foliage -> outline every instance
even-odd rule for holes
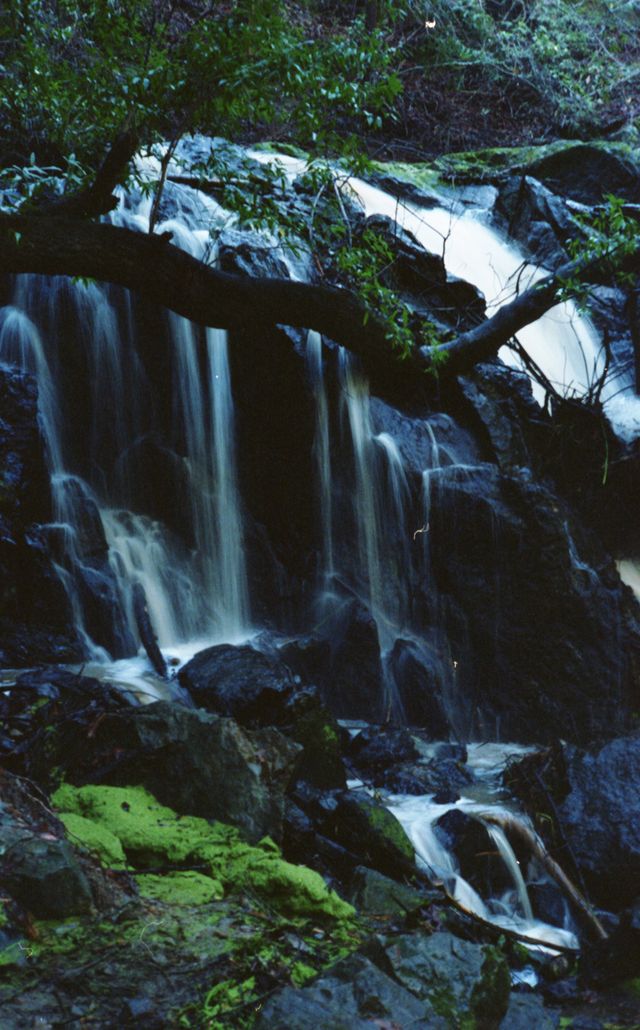
[[[514,111],[529,110],[535,122],[561,132],[579,133],[592,130],[609,111],[622,119],[636,112],[638,39],[639,20],[637,5],[611,0],[484,0],[434,0],[429,4],[426,31],[417,31],[424,23],[424,5],[417,0],[405,3],[407,22],[414,30],[408,34],[413,58],[426,77],[426,87],[445,89],[442,79],[463,98],[477,92],[479,112],[490,121],[493,107],[503,102]]]
[[[347,30],[314,38],[305,15],[307,4],[288,5],[282,0],[239,0],[235,3],[175,0],[15,0],[0,16],[0,69],[6,82],[0,98],[0,136],[5,139],[1,163],[24,163],[33,151],[39,163],[66,166],[70,153],[93,167],[105,144],[125,125],[136,128],[146,142],[196,130],[230,136],[260,128],[289,127],[301,141],[323,148],[339,145],[339,121],[346,118],[352,127],[376,125],[402,86],[393,69],[397,54],[392,46],[382,46],[382,32],[368,33],[358,18]]]

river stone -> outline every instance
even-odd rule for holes
[[[354,954],[336,964],[310,985],[298,990],[288,987],[279,991],[266,1002],[256,1024],[256,1030],[308,1030],[311,1026],[319,1030],[380,1030],[384,1027],[400,1027],[404,1030],[423,1030],[427,1027],[437,1030],[445,1030],[452,1025],[438,1015],[426,999],[420,1000],[384,973],[362,955]]]
[[[240,828],[251,843],[267,835],[279,840],[282,833],[284,794],[301,748],[271,727],[252,732],[241,729],[233,720],[168,702],[157,702],[145,707],[106,717],[96,730],[94,746],[106,755],[119,753],[119,761],[104,773],[102,782],[118,785],[139,784],[145,786],[162,803],[179,812],[227,822]]]
[[[209,711],[233,718],[245,725],[277,725],[285,720],[286,705],[295,689],[294,677],[288,667],[279,659],[264,654],[248,646],[222,644],[200,651],[180,670],[179,681],[199,706]]]
[[[418,758],[418,752],[408,731],[403,728],[388,728],[376,726],[369,726],[358,733],[351,741],[348,750],[348,757],[358,771],[366,777],[383,773],[391,766]]]
[[[418,997],[430,1000],[436,1010],[448,1019],[448,1026],[461,1024],[465,1021],[474,1020],[486,1030],[498,1027],[507,1010],[510,990],[510,975],[506,961],[497,949],[462,940],[447,932],[437,932],[428,937],[418,933],[383,940],[384,951],[394,977],[406,988]]]

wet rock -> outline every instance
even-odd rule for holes
[[[322,701],[316,688],[312,687],[301,690],[297,690],[288,701],[286,712],[286,722],[283,726],[283,731],[304,748],[296,769],[296,778],[305,780],[321,789],[345,788],[346,784],[345,768],[342,758],[342,746],[340,736],[340,729],[333,715]]]
[[[303,810],[289,798],[286,798],[284,807],[282,843],[283,853],[290,862],[308,864],[314,857],[316,836],[313,822]]]
[[[40,661],[67,661],[79,658],[81,651],[74,627],[71,609],[60,579],[54,568],[42,525],[52,519],[52,503],[37,406],[37,388],[33,376],[4,365],[0,369],[0,548],[0,663],[6,666],[25,666]]]
[[[289,669],[279,660],[246,646],[236,647],[229,644],[222,644],[200,651],[180,670],[179,681],[200,708],[233,718],[245,725],[276,725],[285,721],[286,706],[295,689],[295,682]]]
[[[469,1020],[488,1030],[498,1027],[507,1010],[510,990],[510,975],[506,961],[495,948],[482,946],[459,939],[446,932],[437,932],[428,937],[416,934],[387,939],[384,943],[384,953],[394,977],[407,989],[420,998],[429,999],[436,1003],[438,1012],[447,1017],[449,1026]]]
[[[443,680],[440,660],[430,655],[423,646],[418,647],[414,642],[398,638],[394,644],[388,659],[388,669],[395,685],[408,725],[419,727],[432,739],[446,738],[451,731],[442,694],[442,684]]]
[[[244,732],[233,720],[168,702],[157,702],[142,708],[105,717],[97,728],[91,744],[95,758],[103,757],[101,782],[117,785],[138,784],[145,786],[163,803],[181,812],[230,823],[240,828],[251,842],[268,835],[278,840],[281,836],[285,789],[291,777],[300,747],[272,728]],[[69,776],[71,782],[80,782],[77,777]]]
[[[458,378],[465,397],[474,410],[488,439],[494,457],[501,469],[508,470],[517,466],[537,467],[539,454],[547,449],[551,441],[552,427],[548,417],[533,398],[530,378],[524,373],[510,368],[499,361],[478,364],[468,375]]]
[[[373,232],[387,244],[394,256],[383,276],[384,285],[397,291],[406,303],[422,314],[445,326],[461,331],[470,328],[485,316],[485,300],[478,290],[469,283],[447,274],[442,258],[427,251],[410,232],[402,228],[392,219],[382,215],[372,215],[365,220],[364,229]]]
[[[392,436],[401,454],[406,470],[421,478],[424,470],[438,465],[455,463],[474,464],[481,460],[482,452],[475,437],[446,412],[431,412],[426,415],[421,411],[418,417],[399,410],[377,397],[371,397],[370,406],[375,432],[385,432]]]
[[[332,645],[330,662],[325,674],[317,682],[323,696],[334,715],[339,718],[364,719],[368,721],[383,721],[386,714],[383,685],[383,672],[380,654],[380,647],[376,623],[367,607],[355,598],[347,598],[336,605],[331,618],[327,620],[325,631]]]
[[[4,740],[0,740],[0,759],[11,771],[30,778],[45,786],[58,783],[65,772],[84,767],[85,761],[90,761],[87,745],[93,725],[107,713],[126,708],[133,699],[108,683],[54,666],[47,666],[27,671],[21,675],[6,693],[0,693],[0,714],[6,733]]]
[[[323,835],[336,842],[359,859],[359,864],[366,865],[395,878],[401,877],[410,872],[414,862],[414,849],[399,821],[386,808],[363,791],[354,790],[349,792],[336,793],[326,798],[323,806],[318,812],[318,825]]]
[[[566,260],[568,256],[563,246],[567,239],[576,234],[577,226],[564,201],[531,176],[524,176],[510,179],[501,187],[495,211],[503,217],[508,235],[524,245],[535,262],[552,269]]]
[[[365,957],[357,954],[344,959],[328,970],[308,987],[298,990],[288,987],[279,991],[266,1002],[256,1024],[256,1030],[307,1030],[312,1026],[322,1030],[335,1030],[342,1027],[352,1030],[374,1030],[384,1025],[408,1027],[428,1026],[434,1030],[445,1030],[450,1024],[436,1013],[428,1001],[418,999],[379,969]]]
[[[354,872],[347,898],[355,906],[357,911],[375,915],[404,916],[417,910],[429,902],[428,896],[367,867],[357,866]]]

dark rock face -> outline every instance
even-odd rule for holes
[[[495,211],[503,219],[508,235],[522,244],[536,262],[552,269],[568,258],[563,245],[571,235],[575,235],[577,226],[564,201],[531,176],[511,179],[501,188]]]
[[[40,661],[73,660],[81,655],[65,591],[49,556],[46,535],[41,526],[52,518],[50,489],[44,455],[44,445],[38,422],[36,385],[31,375],[0,365],[0,584],[0,665],[22,665]]]
[[[561,824],[590,895],[598,905],[615,910],[635,902],[640,892],[640,820],[636,801],[640,795],[640,733],[611,741],[600,749],[583,752],[570,746],[565,749],[565,765],[569,791],[557,810]]]
[[[431,545],[432,562],[441,594],[451,597],[463,616],[473,661],[463,668],[468,679],[463,686],[464,695],[477,704],[492,730],[498,716],[503,737],[525,741],[549,741],[560,735],[577,742],[591,740],[595,734],[623,732],[638,689],[634,665],[640,642],[637,606],[631,602],[610,560],[584,535],[555,496],[522,469],[502,476],[495,467],[484,465],[471,470],[443,469],[434,481]],[[461,628],[451,625],[452,645],[463,652],[466,639],[455,640]]]
[[[636,203],[640,201],[640,169],[630,156],[611,147],[607,149],[586,143],[580,143],[544,157],[529,166],[528,173],[538,179],[554,192],[585,204],[599,204],[610,193],[621,196],[630,202]]]
[[[402,709],[409,725],[418,726],[433,739],[447,739],[451,729],[442,692],[442,672],[440,660],[434,655],[430,654],[424,646],[418,647],[415,642],[398,638],[394,644],[388,659],[388,671],[396,686]]]

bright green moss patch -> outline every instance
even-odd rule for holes
[[[224,897],[224,888],[219,881],[195,871],[180,871],[164,875],[149,874],[136,877],[141,896],[147,897],[172,904],[187,905],[201,905]]]
[[[59,815],[71,842],[75,845],[94,854],[103,865],[114,868],[123,868],[126,864],[126,857],[120,840],[107,827],[73,812],[64,812]]]
[[[327,887],[319,873],[283,860],[275,844],[267,838],[255,847],[245,843],[236,829],[220,823],[209,824],[206,820],[193,816],[179,816],[172,810],[160,804],[142,787],[87,786],[79,788],[64,784],[52,797],[54,805],[63,812],[81,816],[104,828],[119,840],[129,861],[138,868],[185,863],[208,865],[210,878],[230,889],[238,889],[267,898],[270,904],[290,915],[345,919],[354,916],[353,908]]]

